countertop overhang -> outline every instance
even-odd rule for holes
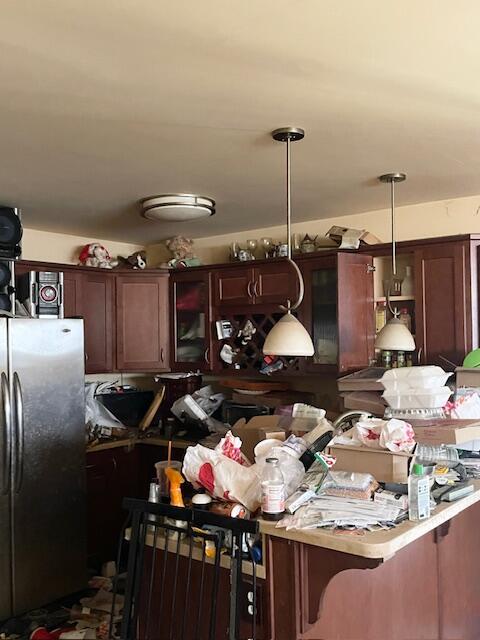
[[[365,532],[362,536],[355,532],[337,533],[327,529],[305,530],[287,530],[283,528],[277,528],[276,523],[260,519],[260,533],[281,538],[305,544],[324,548],[371,559],[387,560],[409,544],[444,524],[469,507],[480,501],[480,480],[472,481],[475,488],[473,493],[453,503],[440,503],[429,519],[418,522],[405,521],[393,529],[370,532]]]

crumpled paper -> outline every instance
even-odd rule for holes
[[[412,453],[416,443],[414,430],[411,425],[405,421],[393,418],[389,420],[385,420],[378,418],[366,418],[368,419],[359,420],[353,428],[341,435],[334,438],[330,444],[336,444],[348,446],[364,446],[375,449],[386,449],[394,453],[399,452]]]

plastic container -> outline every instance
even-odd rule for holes
[[[387,392],[405,392],[412,389],[416,390],[425,389],[437,389],[445,386],[446,382],[454,373],[444,371],[441,367],[435,366],[416,366],[387,370],[379,381]]]
[[[158,493],[160,497],[169,497],[169,482],[167,477],[165,474],[165,470],[168,466],[179,471],[178,472],[182,473],[182,463],[178,461],[170,461],[170,463],[167,461],[163,461],[155,463],[155,467],[157,475],[158,483]]]
[[[414,521],[422,520],[430,517],[430,481],[428,477],[424,472],[423,465],[416,463],[413,466],[411,475],[409,476],[408,487],[409,520]]]
[[[266,462],[261,479],[262,515],[265,519],[274,520],[280,520],[283,516],[285,512],[285,482],[279,464],[278,458],[266,458]]]
[[[405,392],[385,391],[382,396],[391,408],[396,410],[415,409],[432,409],[444,407],[452,393],[450,387],[441,387],[433,389],[411,389]]]

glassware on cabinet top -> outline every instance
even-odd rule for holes
[[[255,260],[255,252],[258,246],[258,241],[255,239],[247,239],[246,243],[247,249],[251,255],[253,260],[254,258]]]
[[[240,250],[240,246],[238,242],[232,242],[230,245],[230,259],[234,261],[238,259],[238,255]]]
[[[403,280],[402,287],[402,294],[405,296],[414,296],[414,286],[413,267],[408,264],[405,268],[405,276]]]
[[[265,259],[271,257],[271,253],[273,245],[273,241],[272,238],[268,237],[262,237],[260,241],[264,255]]]

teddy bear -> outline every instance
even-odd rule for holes
[[[97,242],[96,242],[85,245],[82,249],[79,256],[79,265],[84,266],[110,269],[118,265],[118,261],[111,260],[111,257],[108,251],[104,246]]]
[[[182,236],[176,236],[165,241],[167,247],[173,255],[173,258],[168,262],[168,266],[172,268],[182,267],[197,266],[201,264],[200,260],[194,255],[193,248],[193,240]]]

